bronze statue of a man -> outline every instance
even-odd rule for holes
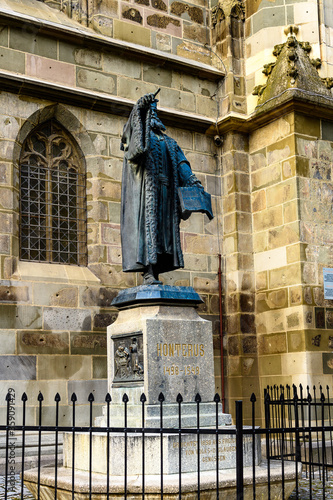
[[[121,219],[122,263],[124,272],[143,272],[144,284],[160,284],[158,274],[184,267],[180,236],[179,225],[181,216],[179,203],[178,188],[186,186],[196,186],[203,191],[202,185],[192,172],[188,161],[176,141],[164,134],[165,127],[157,115],[157,103],[156,94],[147,94],[139,99],[133,108],[123,131],[121,147],[124,152],[124,160],[122,180]]]

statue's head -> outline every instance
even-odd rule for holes
[[[164,131],[167,129],[166,128],[159,118],[157,112],[157,104],[158,100],[156,98],[151,104],[151,128],[156,131]]]

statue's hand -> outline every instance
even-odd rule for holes
[[[137,102],[138,107],[143,108],[148,108],[155,100],[155,94],[151,93],[148,93],[140,98]]]
[[[204,190],[204,189],[201,183],[197,177],[193,174],[188,178],[188,179],[185,185],[185,187],[190,187],[195,186],[199,189]]]

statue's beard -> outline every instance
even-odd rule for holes
[[[165,131],[166,129],[166,128],[163,123],[162,123],[158,117],[152,117],[151,120],[151,129],[157,132],[161,131]]]

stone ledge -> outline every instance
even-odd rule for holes
[[[0,70],[0,78],[1,92],[5,91],[17,94],[30,96],[35,98],[46,99],[64,104],[74,105],[105,113],[106,108],[110,114],[111,113],[122,116],[128,116],[132,109],[135,101],[120,97],[110,95],[105,93],[82,89],[58,84],[12,72]],[[205,132],[210,128],[214,131],[215,120],[199,114],[182,112],[174,109],[159,107],[159,115],[165,125],[172,126],[181,127],[199,132]]]
[[[76,284],[95,285],[100,284],[100,279],[95,276],[88,268],[79,266],[33,262],[18,261],[16,269],[11,278],[24,281],[38,281],[55,282]]]
[[[72,469],[63,467],[58,470],[58,478],[57,485],[59,498],[70,499],[72,484]],[[281,498],[281,461],[270,461],[271,500]],[[40,482],[43,493],[42,498],[54,498],[54,468],[42,468]],[[223,470],[219,475],[219,490],[227,494],[234,493],[236,486],[236,474],[235,470]],[[163,475],[164,493],[170,498],[179,498],[179,474]],[[206,471],[200,473],[200,491],[212,494],[216,491],[216,471]],[[197,483],[198,477],[196,473],[182,473],[182,492],[194,495],[186,498],[197,498]],[[75,470],[75,491],[84,497],[89,495],[89,474],[85,471]],[[287,499],[295,487],[295,463],[284,461],[284,473],[286,494]],[[131,498],[142,498],[142,476],[128,476],[127,483],[127,492],[132,494]],[[145,475],[145,488],[146,496],[160,494],[161,490],[160,476]],[[106,474],[92,473],[92,493],[106,495]],[[124,481],[124,476],[110,476],[109,493],[123,497]],[[267,488],[267,461],[256,467],[256,489]],[[24,482],[30,491],[37,493],[38,470],[34,469],[24,473]],[[244,485],[251,495],[253,478],[252,467],[245,467],[244,472]],[[263,494],[257,497],[263,499],[268,497]],[[298,474],[301,474],[301,462],[298,468]]]
[[[224,77],[224,73],[220,70],[207,64],[191,60],[184,57],[172,54],[148,47],[104,36],[82,26],[68,25],[64,25],[47,19],[43,19],[6,8],[0,7],[0,18],[9,23],[18,24],[21,28],[23,22],[26,27],[29,23],[35,26],[44,33],[46,32],[62,38],[67,38],[78,39],[87,46],[91,44],[107,47],[127,52],[131,52],[133,57],[147,58],[148,56],[150,61],[159,63],[163,65],[170,64],[174,70],[189,72],[192,75],[214,80],[218,80]]]

